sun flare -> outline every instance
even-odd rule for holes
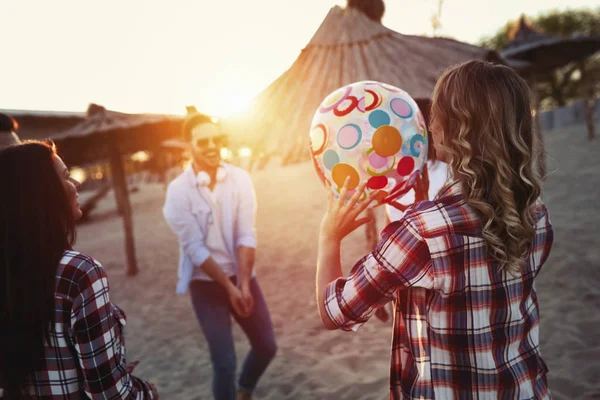
[[[202,85],[198,82],[191,82],[185,90],[184,97],[186,100],[186,104],[196,105],[199,112],[207,114],[217,118],[231,117],[231,116],[242,113],[249,107],[251,101],[258,93],[261,90],[242,83],[233,79],[227,81],[213,82],[209,85]],[[211,101],[207,102],[205,97],[209,97]],[[200,106],[201,103],[208,106]]]

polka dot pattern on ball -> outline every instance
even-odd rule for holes
[[[369,120],[370,125],[375,128],[378,128],[385,125],[389,125],[391,121],[390,117],[385,111],[381,110],[375,110],[370,113],[368,118]]]
[[[343,163],[338,163],[333,167],[332,172],[332,178],[335,183],[339,188],[343,186],[345,182],[346,178],[350,177],[348,184],[348,190],[353,190],[358,186],[359,182],[359,175],[357,171],[351,165]]]
[[[323,154],[323,164],[328,170],[332,170],[334,166],[340,162],[340,159],[338,154],[335,150],[329,149]]]
[[[338,144],[342,149],[347,150],[353,149],[355,147],[359,144],[362,138],[362,133],[361,129],[358,125],[354,124],[347,124],[342,127],[338,132],[337,137]]]
[[[380,126],[375,132],[372,139],[373,148],[375,152],[381,156],[386,156],[384,157],[395,155],[400,150],[402,143],[402,137],[398,129],[392,126]]]
[[[411,118],[413,115],[413,111],[411,106],[405,99],[396,98],[391,101],[390,106],[391,110],[398,116],[405,119]]]

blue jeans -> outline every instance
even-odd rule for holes
[[[231,328],[231,314],[244,331],[250,342],[251,348],[245,359],[239,380],[237,385],[238,389],[250,393],[254,390],[258,381],[275,355],[277,348],[269,312],[264,297],[256,279],[252,278],[250,284],[251,291],[254,301],[253,314],[247,318],[238,317],[230,306],[227,291],[216,282],[192,281],[190,285],[190,290],[193,307],[209,346],[213,370],[213,395],[216,400],[234,400],[236,395],[235,375],[236,371],[236,357]]]

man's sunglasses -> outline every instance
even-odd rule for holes
[[[225,135],[217,135],[219,136],[215,136],[207,138],[203,138],[196,140],[194,144],[198,148],[206,148],[209,146],[209,142],[212,141],[213,144],[217,147],[226,147],[227,145],[227,136]]]

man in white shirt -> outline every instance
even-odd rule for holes
[[[220,133],[219,127],[202,114],[194,114],[186,120],[183,130],[184,139],[188,142],[192,163],[169,185],[163,211],[165,219],[180,241],[179,280],[176,293],[184,294],[189,288],[194,309],[209,347],[213,369],[213,396],[218,400],[249,399],[258,381],[275,355],[276,343],[268,309],[253,270],[256,244],[255,219],[256,204],[253,185],[249,174],[241,168],[222,162],[220,152],[226,144],[226,137]],[[235,379],[236,367],[236,356],[231,330],[231,314],[243,329],[251,343],[251,349],[244,362],[241,374],[237,382],[237,396]]]

